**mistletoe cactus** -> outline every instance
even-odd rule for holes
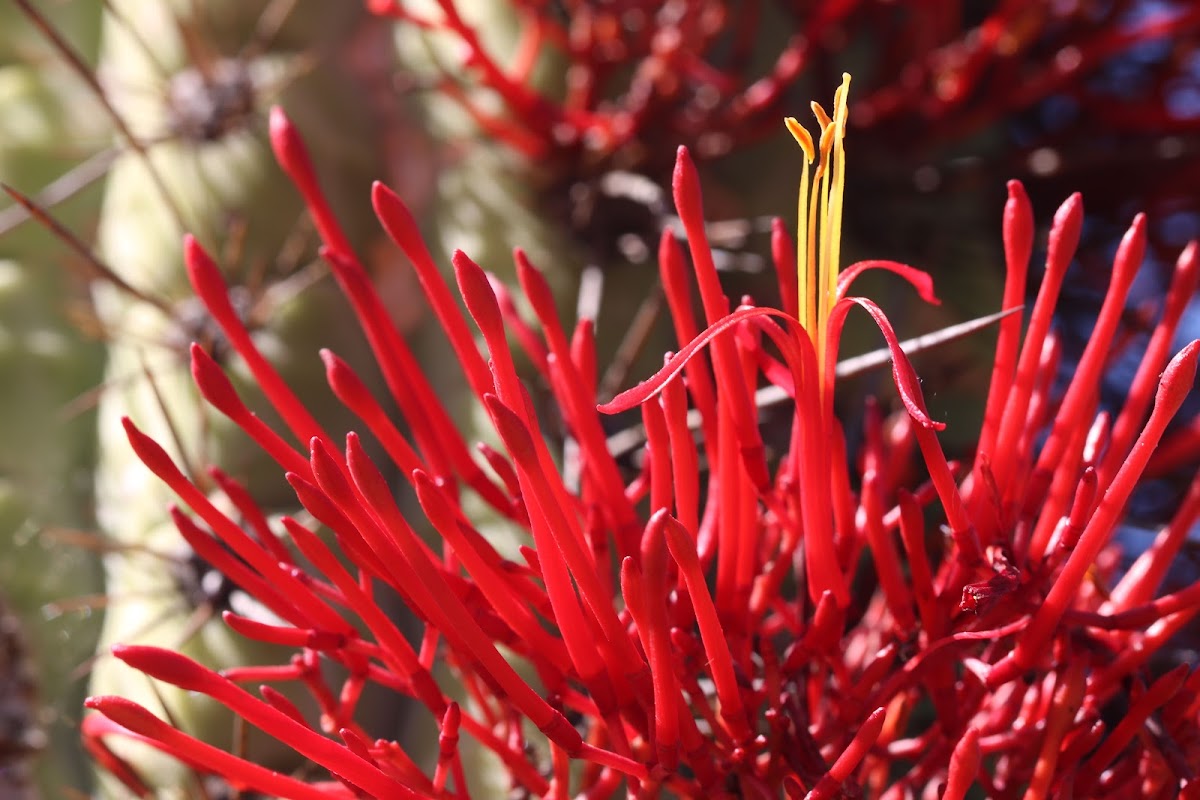
[[[771,234],[781,307],[725,297],[706,235],[700,182],[689,149],[679,148],[671,189],[686,243],[665,231],[656,256],[679,346],[655,375],[597,408],[596,330],[603,320],[560,323],[545,275],[518,249],[515,272],[537,325],[520,316],[506,289],[461,250],[451,260],[465,314],[423,243],[406,204],[382,183],[371,190],[378,221],[411,262],[474,397],[493,426],[497,446],[466,441],[401,335],[325,198],[297,129],[280,110],[271,116],[274,153],[302,196],[412,440],[348,364],[330,350],[320,352],[331,391],[359,419],[358,430],[334,439],[250,337],[213,255],[189,237],[183,251],[192,288],[281,419],[283,434],[250,412],[210,350],[191,346],[192,374],[200,394],[278,464],[307,515],[268,520],[233,483],[211,494],[132,418],[122,422],[133,452],[181,501],[170,520],[192,547],[260,605],[258,612],[223,614],[232,634],[294,651],[290,660],[213,668],[167,648],[119,643],[115,659],[165,684],[214,699],[312,764],[288,775],[193,737],[125,696],[92,696],[84,733],[101,762],[138,794],[150,793],[138,770],[115,754],[116,741],[136,739],[240,790],[291,798],[492,797],[483,779],[502,775],[504,789],[535,797],[966,797],[975,785],[992,797],[1200,797],[1200,678],[1185,665],[1155,665],[1151,659],[1200,608],[1200,585],[1161,595],[1161,579],[1200,514],[1200,480],[1158,539],[1124,574],[1116,573],[1112,534],[1167,425],[1194,386],[1200,340],[1171,355],[1168,345],[1197,283],[1197,244],[1183,250],[1152,340],[1120,414],[1097,413],[1097,387],[1123,323],[1124,298],[1144,256],[1147,221],[1137,216],[1117,251],[1104,309],[1068,389],[1054,392],[1059,347],[1050,322],[1083,225],[1082,198],[1073,194],[1053,217],[1041,284],[1031,310],[1002,320],[985,414],[970,463],[947,460],[915,370],[882,308],[850,291],[865,270],[889,270],[935,303],[933,282],[917,268],[875,260],[839,269],[846,172],[847,76],[829,114],[816,103],[817,136],[790,118],[786,125],[803,150],[797,238],[777,222]],[[898,406],[868,400],[861,448],[854,452],[834,411],[840,331],[854,306],[866,311],[887,341]],[[416,702],[437,746],[423,758],[362,724],[362,691],[375,684]],[[1033,209],[1021,185],[1012,182],[1002,224],[1007,266],[1002,309],[1021,306],[1034,245]],[[568,484],[509,347],[510,333],[552,395],[578,462],[578,486]],[[646,434],[638,470],[613,457],[606,418],[636,410]],[[765,441],[754,397],[767,384],[793,400],[785,442]],[[483,504],[525,538],[516,561],[478,531],[471,508]],[[376,601],[382,588],[399,595],[422,625],[415,647]],[[425,518],[403,513],[382,470],[396,467]],[[314,719],[281,693],[283,686],[304,688],[320,710]],[[430,545],[414,532],[427,521],[442,539]],[[370,438],[386,452],[386,463],[367,453]]]

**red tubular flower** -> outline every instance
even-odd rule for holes
[[[224,622],[245,637],[297,649],[287,665],[243,665],[219,675],[175,653],[144,647],[118,647],[116,657],[159,680],[212,696],[326,771],[322,783],[282,776],[195,742],[126,700],[93,697],[85,729],[99,758],[135,791],[144,789],[100,741],[113,735],[136,738],[241,787],[285,797],[470,797],[479,751],[489,752],[513,789],[543,797],[677,796],[850,797],[865,786],[883,796],[966,796],[976,781],[996,797],[1102,792],[1115,798],[1192,791],[1200,764],[1200,685],[1182,669],[1155,676],[1145,663],[1200,607],[1200,584],[1156,598],[1162,575],[1200,511],[1197,489],[1162,536],[1110,593],[1109,540],[1166,426],[1193,385],[1200,341],[1168,360],[1165,345],[1195,281],[1195,246],[1187,250],[1133,393],[1112,428],[1096,408],[1098,387],[1144,241],[1144,221],[1137,217],[1120,251],[1095,338],[1063,398],[1049,392],[1056,358],[1049,321],[1083,221],[1078,195],[1065,202],[1051,229],[1047,268],[1023,341],[1017,316],[1004,320],[976,458],[967,471],[946,460],[912,366],[881,308],[846,292],[861,270],[884,267],[934,300],[928,277],[906,265],[871,261],[838,271],[847,83],[815,139],[793,120],[788,125],[817,169],[804,185],[795,254],[778,230],[773,244],[786,310],[742,304],[730,311],[704,238],[701,191],[687,151],[680,150],[673,186],[694,269],[670,234],[661,241],[660,265],[680,344],[658,373],[596,410],[596,365],[589,322],[567,337],[539,271],[518,251],[517,272],[539,326],[517,321],[512,302],[465,253],[452,260],[465,315],[421,242],[402,200],[380,185],[372,195],[384,227],[409,257],[504,450],[481,444],[479,464],[405,346],[325,206],[298,134],[279,112],[271,118],[277,152],[316,216],[336,277],[352,300],[414,443],[338,357],[323,352],[330,385],[403,472],[442,547],[432,548],[418,536],[356,433],[340,444],[319,428],[241,328],[212,260],[189,240],[189,266],[196,289],[286,422],[290,439],[250,415],[214,361],[194,347],[193,374],[204,396],[279,462],[303,507],[330,530],[337,547],[291,517],[280,521],[298,555],[282,545],[243,489],[216,473],[229,504],[206,495],[131,421],[126,428],[137,454],[195,513],[173,512],[178,529],[206,559],[271,612],[270,618],[228,613]],[[866,309],[888,342],[900,404],[890,419],[871,406],[862,454],[850,453],[833,408],[838,340],[848,311]],[[411,696],[439,729],[435,759],[423,765],[354,722],[361,692],[368,682]],[[507,343],[514,327],[559,407],[580,459],[576,485],[561,475]],[[1032,211],[1020,185],[1011,183],[1004,225],[1007,305],[1021,301],[1033,235]],[[600,416],[639,407],[645,430],[645,469],[631,479],[610,451]],[[784,457],[768,459],[753,397],[770,383],[795,400]],[[468,509],[471,493],[532,538],[523,565],[507,560]],[[424,629],[417,649],[373,600],[382,586],[401,596]],[[318,701],[319,724],[268,685],[256,697],[237,683],[301,683]],[[923,486],[905,484],[917,450],[930,480]],[[707,327],[701,331],[691,308],[692,280],[698,283]],[[945,525],[942,546],[928,535],[927,522]],[[1125,717],[1111,728],[1099,721],[1116,707]]]

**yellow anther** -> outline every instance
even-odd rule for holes
[[[806,157],[807,163],[811,163],[815,157],[815,152],[812,138],[808,131],[793,117],[785,117],[785,125],[804,152]]]
[[[806,158],[801,180],[798,202],[797,260],[798,280],[798,317],[817,351],[819,376],[822,396],[831,388],[825,385],[827,326],[836,297],[837,278],[840,267],[840,247],[845,175],[845,156],[843,143],[848,115],[847,102],[850,76],[844,73],[842,83],[835,92],[832,118],[816,101],[810,105],[821,129],[814,148],[814,137],[793,118],[785,118],[785,125],[803,150]],[[809,164],[816,161],[815,171],[810,175]]]

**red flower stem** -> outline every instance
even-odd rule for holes
[[[265,597],[279,596],[297,613],[286,614],[286,609],[275,609],[291,621],[308,624],[314,627],[334,631],[349,631],[341,617],[292,576],[265,550],[215,507],[200,490],[186,478],[163,448],[142,432],[126,417],[122,422],[131,445],[141,461],[205,521],[217,536],[270,583],[274,584],[274,590],[267,590]]]
[[[1091,408],[1110,353],[1112,340],[1123,315],[1128,292],[1144,258],[1146,243],[1146,219],[1144,214],[1138,214],[1119,244],[1114,260],[1111,281],[1096,322],[1088,336],[1087,344],[1065,395],[1060,403],[1050,435],[1039,456],[1036,469],[1050,471],[1054,470],[1063,458],[1073,430],[1092,418]]]
[[[939,614],[925,540],[925,528],[920,509],[912,495],[902,489],[898,495],[898,506],[900,510],[900,530],[902,542],[906,551],[912,589],[922,627],[931,642],[945,635],[945,618]]]
[[[671,381],[664,385],[661,402],[668,434],[670,458],[673,465],[673,492],[676,517],[692,536],[696,536],[699,526],[700,491],[697,447],[687,424],[687,401],[685,388],[680,381]]]
[[[877,707],[866,719],[850,743],[827,772],[806,796],[806,800],[830,800],[835,797],[842,786],[850,777],[878,738],[886,718],[886,709]]]
[[[403,584],[397,584],[393,575],[388,571],[387,562],[376,557],[370,545],[356,527],[338,507],[333,500],[315,485],[292,473],[287,473],[286,478],[296,494],[302,506],[318,521],[333,531],[339,547],[350,558],[357,568],[361,581],[371,578],[379,579],[393,588],[405,603],[420,616],[421,612],[416,606]]]
[[[672,185],[675,205],[685,231],[704,310],[710,326],[728,315],[728,300],[722,291],[707,236],[699,178],[687,148],[681,146],[678,150]],[[767,491],[769,482],[763,445],[757,423],[757,413],[750,394],[738,373],[738,361],[734,344],[728,337],[715,337],[712,344],[713,365],[718,387],[717,406],[727,408],[730,413],[726,423],[734,426],[742,460],[750,480],[761,494]]]
[[[901,563],[892,534],[884,529],[882,523],[883,514],[882,479],[879,472],[882,467],[882,440],[881,423],[877,409],[872,413],[868,412],[866,424],[866,446],[863,458],[863,479],[860,511],[858,521],[870,546],[875,569],[895,626],[902,631],[912,631],[914,627],[913,598],[908,589],[908,583],[900,569]]]
[[[372,765],[355,756],[351,752],[241,689],[237,685],[180,654],[154,647],[118,645],[112,649],[115,657],[150,676],[187,690],[203,693],[224,704],[251,724],[287,744],[306,757],[366,791],[381,797],[418,797],[410,789],[396,782]]]
[[[662,509],[669,513],[673,506],[673,470],[670,457],[669,438],[664,412],[655,398],[641,404],[642,418],[647,438],[646,447],[647,455],[650,459],[651,490],[650,499],[650,512],[652,517]],[[646,549],[643,542],[642,553]]]
[[[1088,431],[1081,421],[1069,433],[1069,439],[1064,447],[1064,452],[1051,471],[1035,467],[1025,504],[1026,508],[1035,507],[1036,518],[1026,555],[1032,564],[1040,564],[1052,536],[1069,509],[1078,505],[1085,499],[1080,477],[1084,469],[1083,454]],[[1079,414],[1100,420],[1103,415],[1095,415],[1095,402]],[[1048,483],[1049,492],[1040,491]],[[1090,513],[1091,509],[1087,508],[1084,513]]]
[[[835,530],[838,534],[835,542],[840,566],[844,574],[850,571],[850,562],[845,556],[859,545],[859,539],[854,521],[857,501],[852,488],[845,433],[840,422],[834,418],[829,432],[832,442],[830,457],[832,506]],[[886,467],[883,471],[883,477],[886,477]]]
[[[941,800],[964,800],[970,787],[974,783],[981,764],[981,756],[979,744],[980,732],[974,727],[968,727],[962,737],[955,746],[951,757],[945,791],[941,796]]]
[[[388,236],[402,249],[413,265],[425,296],[458,356],[468,382],[476,396],[481,399],[483,394],[492,390],[492,380],[486,362],[481,355],[465,319],[447,283],[425,245],[415,218],[399,196],[380,182],[372,184],[372,202],[375,212]]]
[[[654,689],[654,736],[655,752],[662,767],[672,773],[679,763],[679,747],[678,706],[681,702],[679,685],[675,677],[674,652],[670,643],[667,604],[669,589],[667,547],[663,532],[669,514],[664,507],[653,514],[642,538],[641,550],[643,582],[645,589],[648,653]]]
[[[1167,730],[1176,736],[1178,726],[1188,724],[1188,720],[1196,714],[1200,705],[1200,670],[1194,670],[1187,680],[1181,692],[1179,703],[1172,703],[1169,707],[1164,709],[1162,714],[1163,722]]]
[[[524,252],[518,248],[514,252],[518,278],[522,288],[541,324],[551,351],[550,363],[562,372],[567,394],[559,399],[568,416],[584,454],[584,470],[591,474],[600,492],[602,512],[608,517],[619,541],[626,541],[629,535],[622,532],[640,529],[637,515],[624,496],[624,485],[615,462],[608,453],[605,435],[594,409],[594,394],[585,393],[586,384],[576,369],[571,358],[569,343],[558,319],[554,297],[544,275],[530,263]]]
[[[477,534],[469,537],[466,533],[468,526],[455,512],[449,501],[426,473],[419,470],[413,474],[413,482],[420,505],[437,531],[452,547],[497,613],[538,655],[538,660],[545,659],[560,675],[570,672],[570,661],[562,640],[554,637],[544,630],[528,608],[521,604],[508,576],[501,570],[499,556],[487,541]]]
[[[658,250],[660,279],[662,283],[678,345],[682,346],[696,339],[700,332],[692,308],[692,293],[687,275],[683,252],[672,231],[664,229]],[[685,369],[688,392],[700,413],[702,438],[709,463],[716,463],[717,430],[716,403],[712,374],[704,354],[697,354],[696,360],[687,362]]]
[[[1030,624],[1010,654],[991,668],[987,678],[988,687],[994,688],[1012,679],[1031,666],[1042,656],[1061,618],[1076,595],[1085,574],[1108,539],[1137,481],[1168,423],[1182,404],[1194,382],[1197,358],[1200,354],[1200,339],[1186,347],[1174,358],[1163,373],[1152,414],[1130,455],[1101,499],[1094,515],[1081,535],[1079,542]]]
[[[1049,239],[1045,271],[1028,327],[1012,386],[1003,403],[1004,410],[996,437],[997,442],[1015,442],[1027,427],[1029,404],[1037,374],[1042,363],[1042,350],[1047,337],[1065,274],[1078,244],[1083,220],[1082,197],[1077,193],[1069,197],[1056,212]],[[1017,449],[1007,446],[995,451],[991,462],[997,485],[1007,488],[1017,467]],[[983,533],[984,541],[989,541],[994,533],[986,529]],[[1005,497],[1004,502],[1015,498]]]
[[[713,472],[719,476],[718,492],[720,496],[716,506],[717,526],[716,576],[713,597],[722,622],[728,626],[727,632],[739,632],[743,627],[736,601],[736,573],[737,557],[740,541],[740,522],[739,503],[743,495],[741,488],[744,472],[738,459],[736,430],[728,404],[719,401],[717,409],[718,420],[717,463]],[[718,378],[718,399],[724,389]]]
[[[99,696],[87,698],[85,707],[96,710],[120,727],[103,731],[107,733],[121,733],[141,741],[168,754],[195,769],[221,775],[236,788],[261,792],[273,796],[293,798],[297,800],[328,800],[329,795],[325,789],[281,774],[239,758],[180,731],[159,719],[146,709],[134,702],[120,697]],[[419,799],[419,795],[402,786],[393,785],[394,797]],[[152,794],[147,788],[145,796]]]
[[[221,545],[217,540],[201,529],[185,514],[172,504],[168,509],[172,522],[184,540],[195,554],[220,571],[237,585],[262,602],[275,613],[290,621],[303,622],[305,616],[296,609],[295,603],[285,596],[276,585],[264,579],[229,550]]]
[[[307,724],[303,714],[293,702],[280,692],[267,684],[262,684],[257,688],[265,701],[300,724]]]
[[[313,470],[323,490],[349,517],[398,584],[406,586],[418,610],[464,652],[478,659],[482,668],[538,728],[573,753],[578,749],[579,735],[561,715],[554,711],[523,681],[500,655],[455,594],[450,590],[439,570],[396,508],[386,483],[363,453],[353,433],[347,436],[347,460],[351,474],[368,507],[386,529],[380,527],[361,505],[332,457],[317,439],[312,442]]]
[[[816,358],[810,342],[797,321],[774,309],[743,306],[711,326],[690,342],[651,378],[622,393],[608,403],[597,407],[601,413],[616,413],[644,401],[659,392],[664,384],[684,369],[691,358],[705,345],[717,339],[721,333],[746,320],[769,317],[780,318],[789,329],[790,336],[776,326],[763,324],[761,329],[772,337],[796,375],[816,375]],[[815,598],[828,588],[844,603],[848,602],[845,580],[837,563],[829,509],[828,470],[823,467],[824,459],[815,456],[800,462],[804,468],[801,472],[806,501],[801,506],[804,512],[806,560],[810,596]],[[815,442],[811,446],[813,452],[824,454],[827,450],[825,431],[820,428],[819,415],[815,412],[800,414],[805,433],[803,447],[807,450],[806,442]],[[797,386],[807,386],[807,405],[800,408],[819,409],[816,397],[816,383],[796,379]],[[697,538],[698,546],[703,547],[706,539],[702,535]],[[710,497],[721,488],[710,486]],[[714,509],[711,499],[705,515]]]
[[[759,523],[760,514],[754,484],[743,468],[734,472],[737,477],[737,528],[736,563],[734,573],[734,592],[730,606],[734,613],[735,626],[743,631],[752,630],[751,622],[747,615],[754,579],[761,571],[760,558],[763,528]],[[745,323],[736,329],[735,346],[741,368],[741,379],[748,393],[753,395],[758,374],[754,352],[761,352],[761,334],[753,323]],[[772,488],[767,485],[763,503],[779,517],[786,515],[779,500],[773,496]],[[750,643],[748,637],[743,639],[743,645],[748,648]],[[750,343],[748,347],[742,346],[748,339]],[[742,655],[750,656],[747,648]]]
[[[191,285],[223,332],[235,351],[242,357],[264,394],[279,412],[285,423],[299,441],[305,441],[314,436],[328,436],[258,349],[230,300],[226,283],[214,261],[191,234],[184,236],[184,259]]]
[[[278,626],[260,622],[225,610],[222,614],[222,618],[227,625],[238,634],[255,641],[299,648],[309,648],[320,651],[336,650],[346,646],[348,638],[345,634],[306,629]]]
[[[338,400],[360,419],[382,445],[389,457],[405,477],[410,477],[413,471],[426,465],[404,438],[361,380],[349,365],[328,349],[322,349],[319,354],[325,366],[327,382]],[[291,469],[302,475],[307,473]]]
[[[487,395],[485,402],[497,430],[513,458],[529,494],[536,499],[547,525],[547,531],[539,538],[537,525],[534,530],[544,567],[547,554],[555,553],[569,571],[579,587],[580,595],[604,634],[607,645],[601,647],[601,654],[608,663],[609,674],[619,692],[630,684],[627,678],[648,667],[633,647],[614,611],[610,594],[602,586],[593,563],[580,545],[581,536],[571,531],[571,524],[540,463],[533,438],[518,415],[493,395]],[[560,620],[560,628],[570,647],[571,637],[587,635],[587,628],[573,629],[566,620]],[[596,644],[584,645],[581,641],[579,646],[595,654]],[[573,593],[568,584],[566,590]]]
[[[411,577],[414,573],[420,579],[412,584],[424,590],[413,593],[420,603],[422,599],[437,628],[449,638],[456,638],[480,661],[491,677],[504,687],[518,707],[541,730],[573,754],[580,743],[578,734],[561,715],[554,711],[519,677],[499,654],[462,603],[445,582],[441,573],[397,508],[385,480],[362,450],[354,433],[347,436],[347,461],[353,481],[372,512],[386,528],[407,564]],[[323,478],[322,471],[318,471],[318,477]]]
[[[1188,664],[1181,664],[1154,682],[1142,695],[1132,702],[1120,721],[1091,756],[1081,765],[1075,785],[1076,791],[1086,795],[1108,765],[1141,730],[1150,714],[1166,704],[1177,694],[1188,676],[1190,669]]]
[[[1151,546],[1142,553],[1110,593],[1110,599],[1102,611],[1128,611],[1133,605],[1147,603],[1156,592],[1164,579],[1193,527],[1200,521],[1200,471],[1193,479],[1185,496],[1168,525],[1162,529]]]
[[[536,567],[545,583],[555,621],[576,671],[588,686],[597,686],[605,667],[593,641],[589,641],[587,624],[562,552],[549,529],[549,524],[541,513],[540,504],[531,506],[531,527],[537,550],[526,550],[531,555],[536,554]],[[518,461],[518,476],[524,484],[531,481]]]
[[[574,500],[568,493],[547,446],[540,437],[533,437],[530,432],[538,430],[536,415],[518,376],[508,346],[506,335],[494,292],[484,271],[461,251],[455,251],[452,259],[459,288],[469,313],[482,333],[490,353],[496,392],[500,402],[512,411],[524,430],[532,455],[532,460],[526,460],[525,471],[531,462],[541,466],[536,471],[542,488],[548,489],[553,501],[553,509],[544,508],[545,496],[541,502],[543,513],[553,513],[567,524],[552,528],[555,537],[564,537],[560,544],[569,558],[584,547],[583,535],[574,514],[565,515],[560,510],[573,508]],[[636,545],[637,530],[630,528],[626,533],[626,541],[619,542],[622,555],[631,553]],[[590,605],[597,606],[599,594],[593,594],[589,599],[585,594],[600,583],[597,579],[586,584],[589,588],[583,590]],[[571,564],[572,571],[595,572],[585,559]],[[522,492],[528,503],[533,495],[522,480]],[[611,616],[611,602],[605,604]],[[532,517],[535,512],[529,508]]]
[[[1034,226],[1032,206],[1021,183],[1014,180],[1007,183],[1008,196],[1003,215],[1003,236],[1006,270],[1001,309],[1013,308],[1024,302],[1027,274],[1033,246]],[[991,461],[1006,399],[1009,395],[1014,377],[1020,343],[1021,315],[1013,315],[1001,321],[982,427],[975,462]]]
[[[523,317],[517,306],[509,289],[494,276],[488,276],[506,327],[511,330],[517,343],[529,359],[537,373],[545,379],[549,377],[547,358],[549,351],[543,339]]]
[[[1061,554],[1074,549],[1095,506],[1095,499],[1097,492],[1097,479],[1095,470],[1088,466],[1079,477],[1077,491],[1069,514],[1066,518],[1056,548]],[[1031,546],[1030,557],[1032,558],[1035,544]],[[1052,562],[1057,564],[1059,558],[1055,557]]]
[[[520,486],[516,472],[509,460],[504,456],[485,442],[477,442],[475,446],[477,450],[500,479],[505,488],[512,496],[512,503],[516,506],[520,506]]]
[[[233,504],[237,511],[247,522],[254,531],[258,543],[266,549],[279,561],[286,564],[294,563],[293,556],[270,529],[265,515],[248,491],[239,483],[214,466],[208,469],[209,474]]]
[[[452,469],[488,503],[503,513],[509,504],[502,492],[489,481],[473,459],[454,422],[433,389],[415,357],[394,326],[388,313],[360,265],[333,251],[326,251],[324,255],[353,305],[389,389],[411,427],[420,449],[435,474],[449,478]]]
[[[798,277],[796,258],[797,249],[782,218],[774,217],[771,221],[771,246],[772,260],[778,281],[782,307],[783,311],[794,318],[799,318]]]
[[[284,469],[307,475],[307,463],[301,454],[244,405],[232,383],[207,352],[194,342],[190,345],[191,371],[195,384],[206,401],[236,424]]]
[[[751,732],[733,668],[733,661],[726,638],[697,556],[695,545],[687,531],[673,518],[668,515],[664,520],[663,530],[670,553],[684,576],[692,599],[707,661],[707,666],[713,679],[721,706],[721,717],[734,741],[743,742],[749,739]]]
[[[444,791],[449,773],[453,766],[458,763],[457,754],[459,735],[458,731],[461,720],[461,712],[457,703],[451,702],[441,720],[438,741],[438,758],[433,781],[435,790],[439,792]],[[457,786],[459,795],[466,791],[464,783]]]
[[[582,318],[577,321],[570,345],[571,361],[584,384],[584,391],[588,396],[595,397],[597,392],[598,373],[595,333],[595,324],[593,320]]]
[[[521,83],[513,80],[495,63],[483,48],[474,30],[462,19],[453,0],[437,0],[437,4],[444,15],[443,28],[457,35],[465,52],[466,64],[483,72],[481,82],[497,93],[516,116],[524,122],[527,127],[537,131],[542,138],[548,138],[555,127],[572,122],[563,118],[562,109]]]
[[[1084,699],[1085,689],[1085,665],[1082,660],[1076,659],[1059,676],[1059,684],[1053,698],[1053,704],[1046,720],[1043,743],[1024,800],[1044,800],[1048,797],[1052,782],[1056,775],[1064,737],[1070,728]]]
[[[1191,609],[1200,603],[1200,583],[1194,583],[1189,587],[1133,608],[1128,608],[1119,613],[1113,614],[1082,612],[1068,612],[1070,621],[1107,631],[1140,631],[1169,615]]]
[[[154,797],[154,792],[128,762],[115,754],[103,741],[103,737],[110,734],[134,739],[162,749],[158,742],[124,728],[102,714],[103,713],[85,715],[80,726],[82,745],[89,755],[97,764],[114,777],[135,796],[144,800]]]
[[[1192,605],[1176,613],[1158,620],[1148,627],[1142,635],[1126,645],[1111,663],[1091,675],[1088,682],[1089,695],[1099,699],[1107,698],[1119,682],[1139,669],[1190,621],[1196,617],[1200,607]]]

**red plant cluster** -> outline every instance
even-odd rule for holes
[[[1089,135],[1099,123],[1107,130],[1154,134],[1196,132],[1200,116],[1174,111],[1172,95],[1200,80],[1190,69],[1200,38],[1200,8],[1186,0],[1048,3],[1043,0],[1007,0],[974,12],[959,0],[844,0],[840,2],[699,0],[547,3],[542,0],[509,0],[522,33],[514,56],[505,60],[489,49],[462,0],[437,0],[415,11],[407,0],[366,0],[371,12],[450,37],[461,47],[461,63],[448,67],[437,90],[460,101],[487,135],[536,160],[568,153],[630,169],[675,143],[687,143],[700,158],[714,157],[774,132],[794,87],[804,76],[827,75],[850,64],[867,87],[852,110],[851,125],[864,129],[884,126],[891,144],[901,135],[923,148],[934,142],[955,141],[1054,95],[1073,98],[1090,122],[1077,134]],[[1154,66],[1143,65],[1149,79],[1132,98],[1108,90],[1096,75],[1115,60],[1148,45],[1170,42],[1174,53]],[[556,98],[534,86],[535,66],[547,56],[566,61],[566,93]],[[851,44],[861,45],[854,63],[842,61]],[[764,58],[761,49],[775,37],[777,50]]]
[[[297,648],[291,662],[213,671],[176,653],[149,646],[117,646],[115,657],[156,679],[212,697],[329,773],[323,782],[278,774],[190,737],[126,698],[90,697],[84,730],[97,757],[137,792],[146,787],[103,743],[110,736],[136,738],[236,787],[288,798],[470,797],[464,739],[491,753],[520,794],[548,798],[673,797],[964,797],[973,784],[992,797],[1200,798],[1200,673],[1183,666],[1155,675],[1147,662],[1200,608],[1200,584],[1160,597],[1158,585],[1200,513],[1200,479],[1152,548],[1118,579],[1107,544],[1148,459],[1195,379],[1200,341],[1171,358],[1167,348],[1200,269],[1195,243],[1182,253],[1161,318],[1121,414],[1097,414],[1097,390],[1145,244],[1145,221],[1138,216],[1117,252],[1108,296],[1086,353],[1063,397],[1052,395],[1058,351],[1050,319],[1084,219],[1079,195],[1061,205],[1050,231],[1046,271],[1024,335],[1018,315],[1002,322],[986,413],[973,464],[948,463],[922,398],[921,385],[884,313],[870,300],[848,294],[855,277],[868,268],[890,268],[934,300],[926,275],[891,262],[865,262],[837,274],[836,239],[845,112],[844,88],[817,144],[792,128],[817,166],[799,254],[780,223],[772,232],[783,310],[742,303],[730,311],[705,238],[700,185],[688,150],[679,150],[672,189],[691,259],[669,231],[660,239],[659,266],[681,348],[654,377],[598,409],[592,320],[564,330],[543,275],[517,250],[518,279],[541,330],[517,317],[504,291],[461,251],[452,258],[464,315],[399,197],[377,184],[372,199],[384,229],[411,260],[476,398],[487,412],[504,449],[466,442],[395,327],[322,196],[298,133],[277,110],[270,129],[275,152],[310,207],[336,278],[351,301],[413,440],[411,444],[341,359],[323,351],[330,385],[408,480],[441,546],[421,540],[355,432],[341,442],[324,432],[253,344],[209,255],[188,239],[185,258],[195,291],[285,420],[290,439],[249,413],[211,356],[193,345],[192,370],[200,392],[279,462],[303,507],[330,531],[352,568],[311,528],[285,516],[280,536],[231,480],[220,477],[239,522],[193,484],[161,447],[126,420],[129,440],[144,463],[191,508],[171,513],[187,543],[276,616],[268,622],[225,613],[226,624],[248,638]],[[890,416],[871,406],[862,451],[851,458],[832,404],[839,331],[855,305],[869,312],[889,343],[902,409]],[[392,741],[374,740],[355,722],[357,702],[369,682],[413,698],[441,725],[436,765],[421,768]],[[545,440],[508,346],[511,332],[552,392],[580,455],[579,487],[568,487]],[[1003,226],[1008,271],[1002,307],[1021,304],[1035,235],[1031,207],[1020,185],[1012,183]],[[600,415],[639,407],[647,438],[643,469],[628,481],[609,451]],[[791,433],[781,461],[768,461],[752,396],[766,382],[795,398]],[[463,510],[469,494],[532,537],[520,564],[502,557]],[[373,600],[382,584],[400,595],[424,626],[420,645],[413,647]],[[322,712],[314,724],[271,684],[306,686]],[[432,670],[448,662],[468,701],[460,705]],[[908,484],[917,451],[929,480]],[[688,425],[688,407],[699,410],[700,445]],[[345,678],[332,679],[322,662],[342,664]],[[697,286],[705,317],[692,310]]]

